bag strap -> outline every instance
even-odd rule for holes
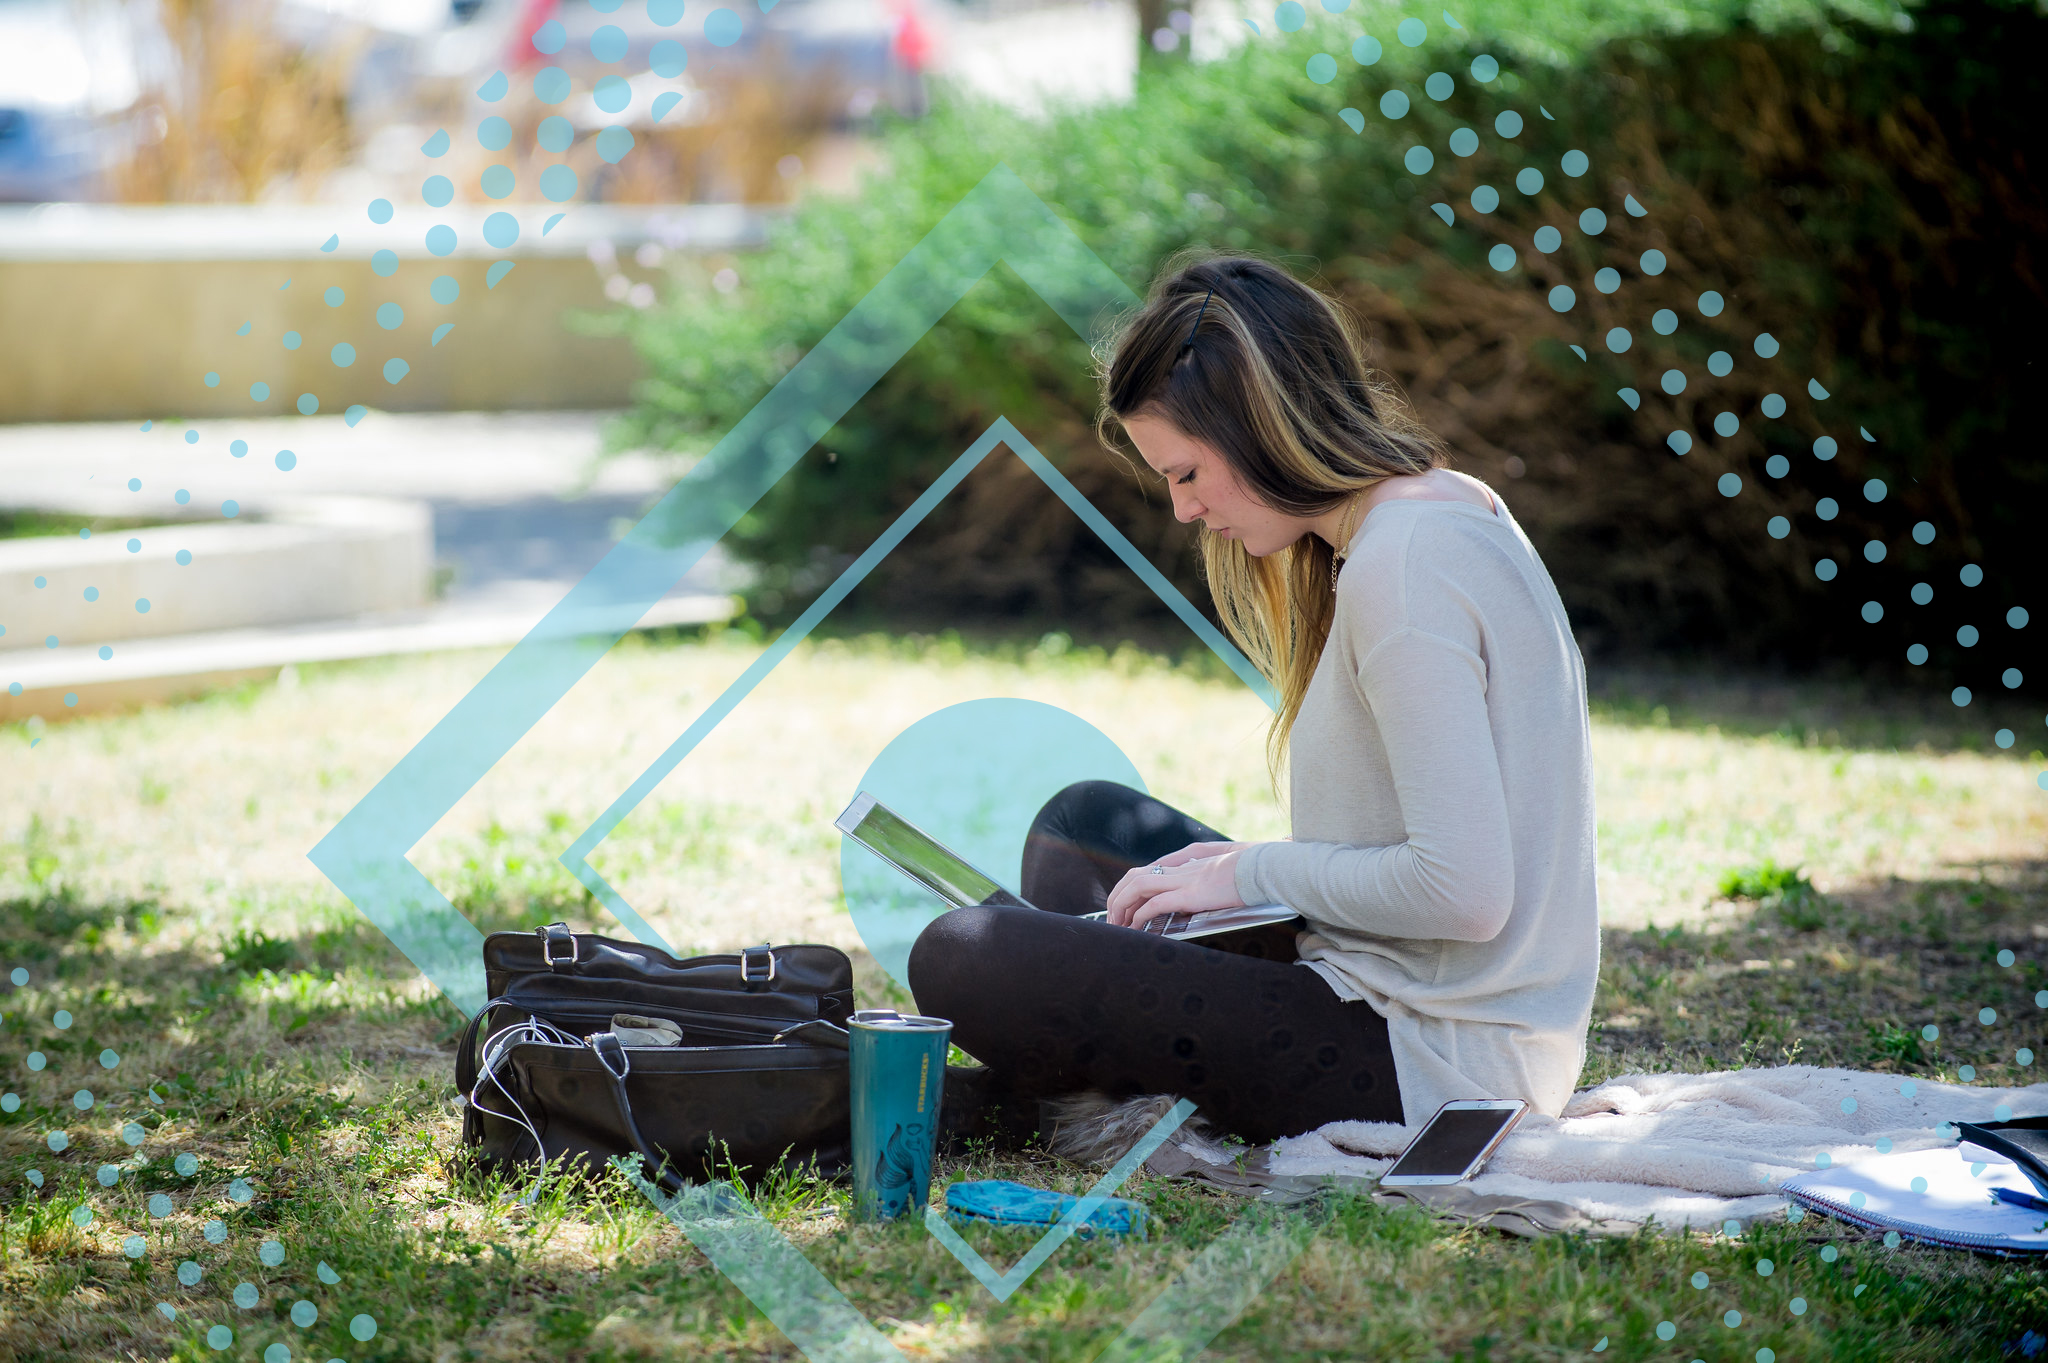
[[[657,1152],[641,1131],[633,1112],[625,1081],[630,1069],[630,1060],[622,1044],[614,1033],[605,1030],[588,1037],[588,1044],[610,1081],[609,1086],[624,1131],[642,1158],[646,1177],[671,1194],[680,1194],[688,1184],[668,1164],[667,1158]]]

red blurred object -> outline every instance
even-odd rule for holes
[[[553,15],[559,5],[559,0],[525,0],[523,11],[513,30],[512,46],[505,56],[505,64],[516,69],[538,63],[542,56],[532,44],[532,37]]]
[[[921,72],[930,64],[935,46],[932,30],[920,14],[914,0],[891,0],[887,7],[896,20],[892,46],[893,55],[908,71]]]

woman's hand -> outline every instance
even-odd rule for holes
[[[1107,920],[1118,925],[1141,928],[1153,917],[1179,912],[1196,913],[1244,905],[1236,889],[1235,865],[1242,851],[1255,843],[1196,843],[1125,874],[1107,899]]]

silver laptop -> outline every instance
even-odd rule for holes
[[[952,908],[983,904],[1034,907],[863,790],[835,821],[835,826]],[[1151,918],[1140,931],[1173,939],[1195,939],[1244,929],[1302,921],[1296,912],[1282,905],[1270,904],[1199,913],[1174,913]],[[1105,910],[1080,917],[1106,921]]]

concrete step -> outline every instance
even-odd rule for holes
[[[14,648],[0,651],[0,723],[40,716],[46,720],[184,698],[247,680],[274,678],[285,665],[514,645],[534,628],[544,611],[440,608],[271,627],[231,629],[122,642],[104,659],[94,647]],[[732,618],[738,603],[724,594],[699,593],[663,598],[636,622],[635,629],[699,625]]]

